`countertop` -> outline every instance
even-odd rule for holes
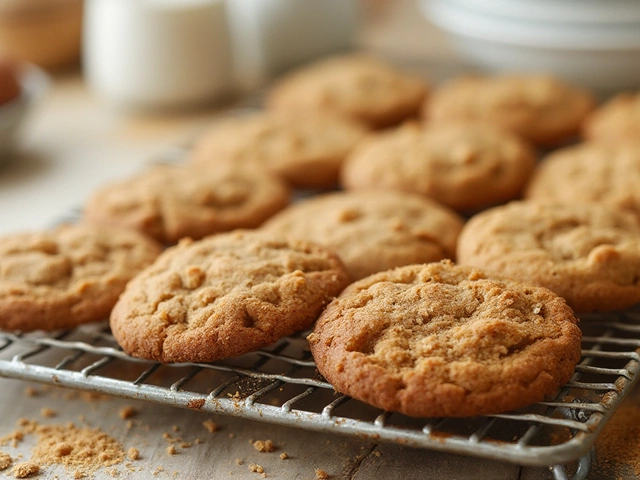
[[[122,443],[125,449],[137,447],[141,456],[128,468],[123,465],[99,470],[94,478],[223,478],[256,479],[262,476],[248,469],[251,464],[261,464],[268,478],[295,479],[314,479],[318,468],[337,479],[471,479],[538,480],[554,478],[547,468],[524,468],[514,465],[328,434],[323,434],[224,416],[211,417],[220,428],[212,434],[202,426],[209,417],[201,413],[142,402],[106,397],[88,399],[80,394],[4,378],[0,382],[0,437],[10,434],[20,417],[58,424],[70,422],[101,428]],[[30,115],[21,136],[19,150],[12,162],[0,169],[0,234],[47,227],[80,206],[95,188],[113,179],[126,177],[174,147],[185,144],[229,105],[209,110],[157,116],[118,111],[89,92],[78,69],[54,75],[51,89]],[[465,68],[442,36],[419,16],[412,1],[376,1],[376,9],[368,13],[359,38],[360,46],[429,73],[434,82]],[[73,473],[58,467],[44,467],[38,478],[72,478]],[[29,458],[33,438],[16,447],[0,447],[0,451]],[[166,433],[192,445],[188,448],[177,448],[177,454],[169,455]],[[273,440],[277,448],[273,453],[258,452],[249,441]],[[118,416],[121,409],[130,406],[136,412],[129,423]],[[44,418],[42,408],[50,408],[56,416]],[[284,451],[290,458],[279,459]],[[0,478],[10,476],[5,469]],[[589,478],[603,478],[599,473]]]

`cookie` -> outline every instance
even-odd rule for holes
[[[640,219],[640,145],[626,144],[615,145],[591,143],[585,143],[556,151],[545,158],[537,168],[525,192],[525,198],[537,201],[549,201],[563,203],[595,202],[632,213]]]
[[[583,136],[589,140],[608,143],[618,143],[622,141],[638,142],[640,138],[640,92],[632,93],[630,91],[616,95],[592,113],[586,120],[583,129]]]
[[[284,182],[264,171],[248,165],[226,164],[212,168],[159,165],[129,179],[121,182],[108,185],[93,194],[85,207],[84,215],[87,220],[93,223],[126,227],[141,231],[163,243],[174,243],[186,236],[196,239],[215,233],[240,228],[254,228],[289,203],[289,189]]]
[[[363,123],[373,128],[380,128],[397,124],[408,118],[416,117],[427,94],[428,88],[426,81],[395,69],[382,61],[365,55],[342,55],[320,60],[289,74],[276,83],[267,95],[266,104],[269,109],[298,112],[307,111],[320,111],[334,113]]]
[[[597,204],[572,204],[513,202],[508,205],[491,209],[472,217],[462,230],[458,243],[457,259],[460,264],[475,266],[503,276],[546,287],[563,297],[572,308],[579,312],[604,311],[623,309],[640,301],[640,222],[632,215],[607,208]]]
[[[452,211],[429,200],[415,195],[390,191],[362,191],[330,193],[299,202],[285,209],[264,224],[263,229],[275,235],[297,238],[315,242],[329,248],[340,256],[353,280],[362,278],[373,273],[408,264],[429,262],[454,257],[457,237],[463,225],[462,219]]]
[[[264,168],[279,176],[293,186],[303,188],[324,188],[334,186],[337,182],[340,166],[348,154],[365,134],[365,129],[354,122],[334,116],[324,115],[260,113],[248,116],[222,120],[215,125],[197,141],[191,155],[192,162],[215,169],[221,162],[246,163],[256,163],[259,168]]]
[[[581,333],[572,311],[561,298],[546,289],[510,280],[496,280],[473,268],[457,266],[447,261],[433,264],[406,266],[373,275],[351,285],[325,309],[308,339],[318,370],[338,391],[385,410],[420,417],[461,417],[498,413],[526,406],[555,393],[560,386],[570,379],[581,354]]]
[[[582,122],[595,105],[595,98],[588,92],[551,77],[539,75],[502,75],[493,77],[475,76],[466,76],[453,79],[434,92],[424,108],[424,115],[430,121],[438,122],[447,121],[466,121],[473,120],[493,124],[508,130],[538,145],[550,146],[569,140],[579,133]]]
[[[133,356],[163,362],[206,362],[244,354],[268,345],[280,338],[310,327],[326,304],[347,285],[347,275],[339,258],[327,250],[307,242],[285,240],[257,231],[236,231],[211,236],[199,241],[184,239],[177,246],[169,248],[148,268],[131,281],[113,310],[111,317],[111,329],[116,339],[125,351]]]
[[[7,330],[53,330],[72,327],[89,322],[105,320],[128,281],[155,259],[162,249],[157,243],[134,231],[105,228],[83,224],[63,226],[51,231],[16,234],[0,237],[0,328]]]
[[[348,189],[373,188],[400,190],[426,196],[459,211],[475,210],[517,198],[533,170],[535,159],[534,151],[519,137],[492,126],[475,123],[445,123],[423,127],[413,124],[373,136],[358,146],[347,159],[341,173],[341,184]]]

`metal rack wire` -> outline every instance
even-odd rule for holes
[[[614,314],[585,316],[582,320],[583,338],[582,359],[573,377],[554,398],[516,412],[465,419],[417,419],[379,410],[334,392],[332,387],[317,374],[304,335],[285,338],[268,348],[234,359],[207,364],[178,364],[166,365],[132,358],[121,351],[105,325],[86,326],[53,334],[36,333],[28,334],[0,333],[0,376],[34,381],[209,412],[236,416],[319,431],[356,435],[382,442],[394,442],[406,445],[506,461],[529,466],[554,466],[556,479],[568,478],[561,465],[581,458],[575,478],[584,478],[589,471],[590,451],[597,435],[636,381],[640,363],[640,312],[623,312]]]

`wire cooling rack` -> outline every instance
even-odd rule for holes
[[[575,478],[584,478],[589,470],[590,452],[597,435],[636,381],[640,362],[640,310],[613,314],[590,315],[582,317],[583,341],[582,358],[573,377],[554,398],[515,412],[464,419],[417,419],[379,410],[337,393],[317,372],[304,335],[283,338],[268,348],[230,360],[203,364],[178,364],[166,365],[132,358],[120,350],[106,325],[85,326],[52,334],[39,332],[27,334],[0,333],[0,376],[34,381],[214,413],[231,415],[318,431],[342,433],[383,442],[394,442],[406,445],[506,461],[529,466],[553,466],[556,479],[568,478],[560,465],[581,458]]]

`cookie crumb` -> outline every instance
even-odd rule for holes
[[[127,457],[132,460],[137,460],[140,458],[140,454],[138,449],[134,447],[129,448],[129,449],[127,453]]]
[[[7,469],[12,464],[13,460],[11,456],[10,455],[3,452],[0,452],[0,471]]]
[[[249,471],[256,473],[260,473],[260,474],[264,473],[264,468],[261,466],[256,464],[252,464],[248,466]]]
[[[160,474],[160,473],[164,471],[164,468],[162,466],[158,466],[154,472],[153,473],[154,476],[156,476]]]
[[[197,437],[194,441],[195,444],[201,444],[205,442],[202,439],[198,438]]]
[[[232,439],[235,438],[235,434],[233,433],[229,433],[228,436],[228,438]]]
[[[376,451],[373,452],[373,455],[377,457],[380,457],[381,456],[381,452],[376,450]]]
[[[39,465],[29,462],[24,462],[18,464],[14,466],[12,472],[15,478],[25,478],[39,473],[40,469]]]
[[[35,388],[33,387],[26,387],[25,390],[25,394],[30,397],[34,397],[38,396],[40,392]]]
[[[86,476],[84,472],[80,470],[76,470],[74,473],[74,479],[81,479],[86,477],[84,476]],[[112,476],[114,475],[111,472]]]
[[[315,472],[315,478],[319,480],[325,480],[331,478],[331,476],[325,471],[321,469],[316,469]]]
[[[178,426],[177,425],[173,425],[172,428],[173,431],[175,432],[179,432],[180,430]]]
[[[217,424],[210,419],[208,419],[202,423],[205,429],[211,433],[215,432],[219,429],[218,428]]]
[[[236,464],[238,465],[242,465],[244,464],[244,460],[240,458],[237,458],[236,460]]]
[[[119,410],[119,417],[123,420],[125,420],[130,418],[137,414],[137,410],[130,406],[125,406]]]
[[[189,448],[193,445],[192,444],[188,442],[182,442],[180,445],[180,447],[184,449]]]
[[[282,460],[284,460],[290,458],[288,454],[285,452],[284,452],[280,454],[279,458]]]
[[[42,417],[49,418],[55,417],[57,414],[55,411],[49,408],[46,407],[41,409],[40,413]]]
[[[258,440],[253,443],[254,448],[260,452],[263,452],[267,453],[271,452],[276,448],[271,440],[266,440],[264,441]]]
[[[172,455],[176,455],[177,453],[177,452],[173,444],[170,444],[166,449],[167,454]]]

